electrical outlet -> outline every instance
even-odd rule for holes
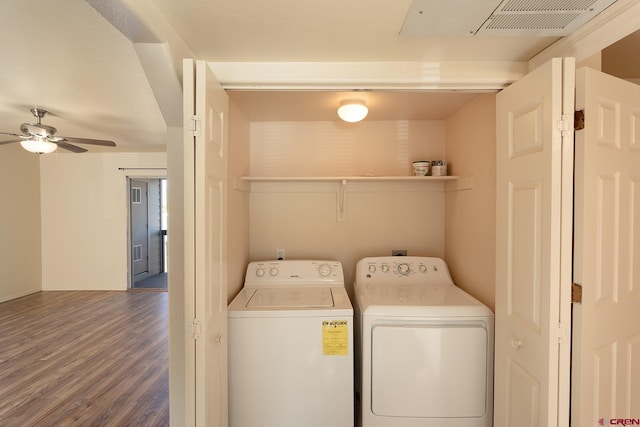
[[[392,249],[392,256],[407,256],[407,250],[404,250]]]
[[[86,268],[82,268],[81,271],[81,273],[82,277],[86,277],[87,275],[87,270]]]
[[[279,260],[284,260],[285,258],[285,249],[276,249],[276,259]]]

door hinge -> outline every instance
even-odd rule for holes
[[[194,318],[191,323],[191,336],[193,340],[199,340],[201,337],[201,325],[200,321],[196,318]]]
[[[570,328],[561,323],[558,326],[558,343],[561,344],[570,342],[571,334]]]
[[[193,136],[199,136],[200,132],[201,125],[201,121],[198,116],[193,115],[189,121],[189,130],[192,132]]]
[[[571,116],[566,114],[562,114],[561,120],[556,121],[556,129],[561,132],[561,134],[563,137],[572,135],[573,131],[571,124]]]
[[[576,131],[584,129],[585,125],[585,119],[584,110],[578,110],[580,111],[575,111],[574,116],[574,130]]]
[[[582,285],[573,282],[572,287],[572,295],[571,299],[572,303],[582,303]]]

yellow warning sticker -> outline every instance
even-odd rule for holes
[[[327,356],[340,355],[348,355],[348,325],[346,320],[322,320],[322,341],[323,355]]]

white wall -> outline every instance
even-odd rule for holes
[[[275,258],[275,249],[284,248],[288,259],[305,258],[336,259],[343,263],[347,287],[351,288],[355,263],[365,256],[391,255],[391,249],[407,249],[410,255],[444,256],[444,195],[442,183],[350,182],[346,186],[344,222],[338,216],[340,190],[338,182],[310,183],[253,183],[250,199],[250,255],[252,260]],[[337,122],[268,122],[251,124],[251,176],[353,176],[366,175],[407,176],[412,174],[411,162],[415,160],[444,158],[445,146],[444,121],[391,121],[379,122],[366,121],[356,124]]]
[[[40,178],[39,168],[40,156],[23,150],[19,144],[0,146],[0,303],[41,290],[42,274],[41,266],[40,213]]]
[[[355,263],[360,259],[367,256],[391,255],[392,249],[406,249],[410,255],[444,257],[444,195],[441,183],[374,183],[348,182],[345,200],[345,222],[338,221],[339,197],[338,183],[253,184],[251,196],[251,260],[275,259],[275,249],[285,249],[287,259],[335,259],[342,262],[348,289],[352,286]]]
[[[493,309],[495,305],[495,238],[496,170],[495,138],[496,132],[495,93],[480,95],[446,120],[446,150],[451,174],[466,177],[472,177],[473,189],[447,192],[446,197],[445,257],[453,277],[458,285]]]
[[[229,128],[228,199],[228,276],[227,297],[229,303],[243,286],[246,267],[249,261],[249,194],[233,188],[234,178],[249,175],[249,160],[250,126],[248,119],[232,100],[230,100]]]
[[[164,169],[155,171],[141,170],[118,170],[121,168],[166,168],[166,153],[56,153],[42,156],[40,174],[42,221],[42,290],[125,290],[127,286],[127,272],[128,252],[127,248],[128,218],[127,195],[127,176],[160,176],[166,173]]]
[[[170,407],[170,425],[182,425],[186,417],[186,383],[185,374],[187,362],[185,357],[189,338],[186,332],[187,322],[185,313],[186,305],[184,280],[186,267],[188,263],[184,256],[185,252],[184,237],[186,228],[184,210],[184,199],[185,195],[184,186],[184,128],[169,127],[167,138],[167,194],[168,224],[167,228],[169,313],[169,358],[170,362],[169,379]]]
[[[413,174],[411,161],[442,159],[445,153],[444,121],[365,121],[353,124],[337,121],[293,122],[251,122],[251,176],[358,176],[363,175],[400,176]]]

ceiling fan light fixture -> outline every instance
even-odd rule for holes
[[[337,112],[339,117],[344,121],[354,123],[362,120],[366,117],[368,113],[368,109],[366,106],[364,101],[355,99],[347,100],[341,102],[340,106]]]
[[[50,153],[54,152],[57,148],[57,144],[47,141],[45,138],[41,139],[37,138],[38,137],[21,141],[20,142],[21,146],[26,150],[33,153],[42,154]]]

